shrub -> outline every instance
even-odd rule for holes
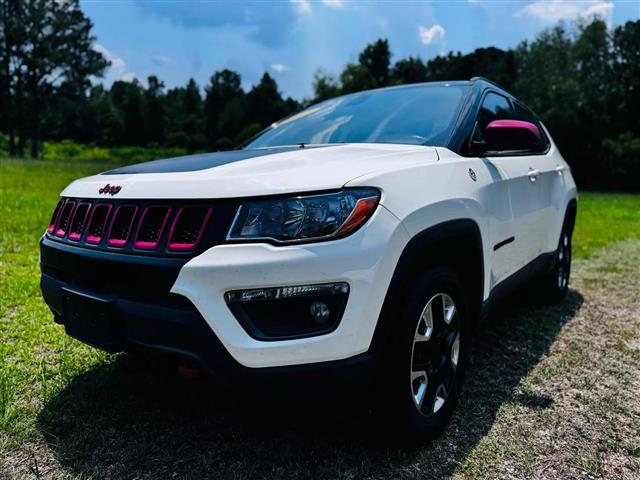
[[[188,136],[186,146],[188,153],[192,153],[203,150],[207,144],[206,137],[202,134],[197,133]]]
[[[110,157],[108,149],[91,145],[85,145],[76,143],[70,140],[64,140],[60,142],[44,142],[42,152],[42,157],[44,160],[57,161],[108,161]]]
[[[234,146],[233,142],[227,137],[222,137],[217,139],[214,145],[214,150],[219,151],[226,151],[231,150],[235,147]]]
[[[2,153],[6,155],[8,152],[8,147],[9,139],[8,135],[6,135],[2,133],[0,133],[0,153]]]
[[[106,148],[93,145],[78,144],[70,140],[64,140],[60,142],[45,142],[43,146],[42,159],[50,161],[95,161],[112,162],[121,164],[134,163],[184,155],[187,150],[178,147],[166,148],[154,146],[155,147],[120,147]]]
[[[640,137],[636,136],[632,132],[627,132],[614,139],[604,139],[602,144],[604,159],[610,174],[614,180],[615,184],[623,188],[628,188],[640,190]]]
[[[130,163],[137,163],[146,161],[185,155],[186,152],[184,148],[176,147],[165,148],[163,147],[137,147],[115,147],[110,149],[110,158],[113,160],[123,164]]]

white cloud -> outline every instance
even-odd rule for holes
[[[98,43],[94,43],[93,48],[96,51],[102,54],[107,60],[111,62],[110,68],[117,74],[123,74],[126,69],[126,63],[122,58],[114,56],[107,48],[102,45]]]
[[[581,19],[588,20],[599,18],[605,20],[609,25],[611,23],[614,6],[613,2],[608,2],[596,0],[571,1],[567,0],[538,0],[517,11],[514,15],[517,17],[527,16],[532,17],[547,23],[555,23],[563,20],[568,21]]]
[[[445,34],[445,30],[440,24],[436,24],[428,28],[422,25],[418,25],[419,35],[420,39],[423,44],[428,45],[442,40]]]
[[[122,58],[113,54],[105,47],[102,44],[94,43],[92,48],[103,55],[111,64],[106,73],[106,79],[109,83],[116,80],[133,81],[133,79],[138,77],[133,73],[127,72],[126,63]]]
[[[111,68],[112,68],[118,73],[124,73],[126,69],[126,65],[123,59],[119,57],[113,57],[110,59],[111,63]]]
[[[312,10],[311,5],[308,0],[289,0],[289,3],[293,5],[295,11],[298,15],[302,15],[311,14]]]
[[[288,71],[289,69],[286,65],[278,63],[277,63],[270,65],[271,69],[277,72],[278,73],[282,73]]]
[[[325,6],[338,9],[343,7],[344,5],[344,0],[322,0],[322,2]]]
[[[595,2],[587,8],[587,9],[582,15],[583,17],[590,18],[597,17],[603,19],[607,19],[610,21],[613,13],[614,5],[612,2]]]

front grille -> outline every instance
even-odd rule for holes
[[[115,211],[112,221],[107,243],[109,246],[118,247],[123,247],[127,244],[134,222],[138,207],[131,205],[124,205],[118,207]]]
[[[181,208],[178,212],[171,228],[168,247],[170,250],[185,251],[193,250],[200,241],[202,234],[211,214],[211,208],[203,207],[188,207],[186,208]]]
[[[162,207],[154,206],[145,208],[142,214],[135,242],[134,247],[140,249],[151,250],[157,248],[159,244],[166,227],[167,222],[171,213],[171,207]]]
[[[62,208],[62,211],[56,225],[55,230],[55,235],[59,237],[63,237],[66,235],[69,224],[71,220],[71,217],[74,211],[76,203],[74,200],[67,200]]]
[[[98,204],[94,206],[86,238],[86,242],[91,244],[98,245],[102,241],[111,209],[112,209],[112,205],[108,204]]]
[[[57,204],[52,215],[47,231],[50,234],[54,232],[60,213],[64,204],[65,204],[65,200],[61,199]]]
[[[170,256],[192,256],[212,246],[223,242],[237,207],[237,202],[229,200],[204,201],[130,200],[101,200],[64,198],[57,205],[47,231],[47,237],[54,240],[88,248],[141,255]]]
[[[73,241],[78,241],[81,237],[85,227],[86,222],[89,212],[91,205],[85,202],[86,203],[79,203],[75,211],[71,221],[71,224],[68,235],[68,238]]]

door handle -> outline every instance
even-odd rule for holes
[[[555,170],[558,174],[558,175],[562,175],[564,171],[565,171],[567,167],[562,165],[560,165],[556,167]]]
[[[540,173],[540,170],[536,169],[530,169],[527,174],[531,182],[535,182]]]

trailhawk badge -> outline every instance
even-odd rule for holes
[[[120,186],[111,186],[110,184],[106,184],[106,185],[98,190],[99,194],[108,194],[112,195],[112,196],[116,194],[120,191],[122,187]]]

